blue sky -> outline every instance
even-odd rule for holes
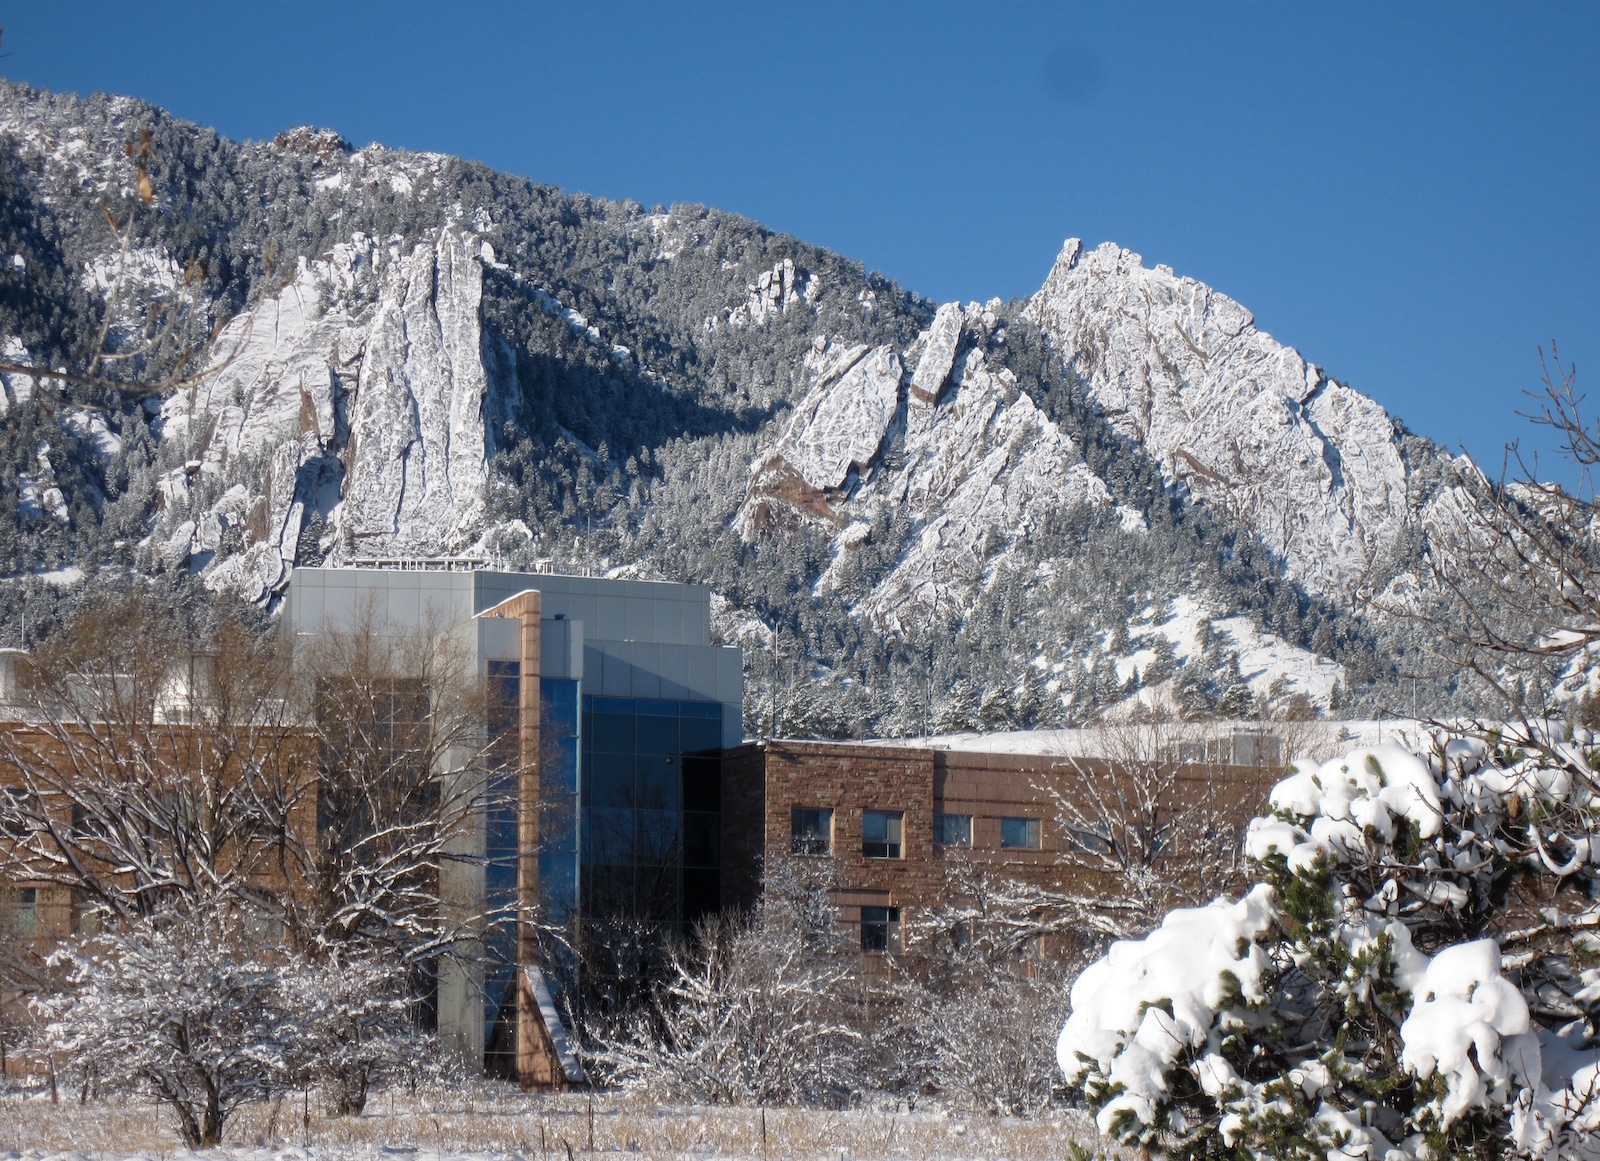
[[[455,153],[565,188],[652,204],[691,200],[737,212],[849,255],[938,300],[1025,296],[1038,288],[1064,237],[1114,241],[1216,287],[1252,309],[1261,327],[1402,416],[1413,429],[1497,463],[1504,440],[1524,434],[1522,390],[1537,386],[1539,347],[1553,339],[1592,387],[1600,357],[1600,4],[800,4],[440,4],[240,3],[104,5],[57,0],[1,7],[6,76],[62,91],[131,93],[237,138],[261,138],[298,123],[334,127],[351,140]]]

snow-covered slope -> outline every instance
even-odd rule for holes
[[[1223,295],[1162,265],[1146,270],[1139,256],[1108,242],[1089,252],[1070,238],[1027,314],[1049,333],[1110,418],[1161,464],[1169,480],[1185,483],[1194,496],[1258,534],[1311,590],[1345,598],[1370,585],[1372,570],[1393,548],[1406,522],[1408,473],[1397,446],[1395,425],[1380,404],[1342,384],[1254,326],[1252,313]]]

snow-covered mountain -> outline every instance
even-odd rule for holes
[[[69,99],[9,85],[0,92],[9,305],[0,314],[7,363],[82,373],[83,351],[104,335],[96,376],[176,385],[152,400],[10,372],[3,383],[12,413],[67,392],[69,422],[47,422],[6,452],[20,511],[0,539],[16,573],[113,566],[193,575],[211,590],[272,606],[296,561],[462,555],[698,579],[720,590],[723,631],[773,655],[769,672],[753,657],[751,682],[827,686],[848,709],[815,729],[883,733],[915,717],[880,687],[903,668],[938,670],[941,686],[972,682],[1000,714],[1087,713],[1202,661],[1160,624],[1242,620],[1222,634],[1265,658],[1258,672],[1206,658],[1262,699],[1299,693],[1324,706],[1335,689],[1383,682],[1375,630],[1349,610],[1384,586],[1411,583],[1432,507],[1452,502],[1452,458],[1399,428],[1381,407],[1255,328],[1249,312],[1223,295],[1108,243],[1092,251],[1071,239],[1029,301],[934,305],[832,254],[698,206],[661,210],[571,196],[445,157],[349,146],[329,131],[294,130],[269,143],[234,144],[126,98]],[[207,322],[189,347],[147,325],[183,301]],[[777,657],[786,630],[807,661],[785,672]],[[207,372],[161,379],[175,361]],[[123,244],[106,223],[130,223]]]

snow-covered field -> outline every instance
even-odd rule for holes
[[[1101,1143],[1086,1116],[1068,1110],[1031,1120],[959,1115],[942,1111],[841,1111],[658,1106],[639,1096],[596,1095],[592,1103],[583,1095],[533,1096],[486,1084],[442,1092],[435,1097],[377,1094],[362,1117],[326,1118],[312,1101],[307,1130],[300,1098],[243,1109],[229,1122],[223,1148],[198,1155],[232,1161],[460,1161],[506,1158],[547,1161],[609,1156],[674,1159],[813,1159],[916,1158],[920,1161],[1057,1160],[1072,1155],[1073,1144],[1114,1157],[1120,1152]],[[64,1092],[58,1107],[42,1096],[0,1098],[0,1161],[164,1161],[193,1155],[182,1149],[162,1112],[149,1105],[80,1103]]]

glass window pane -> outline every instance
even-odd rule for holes
[[[678,719],[674,717],[653,717],[640,715],[636,720],[636,748],[639,753],[674,755],[679,751]]]
[[[683,786],[683,808],[687,810],[715,811],[720,809],[720,788],[721,764],[719,759],[687,756],[683,760],[682,772]]]
[[[578,715],[577,680],[553,678],[542,678],[540,682],[540,694],[544,728],[559,736],[570,736],[577,733]]]
[[[621,698],[591,696],[584,698],[586,712],[622,714],[632,716],[635,712],[635,700],[630,698]]]
[[[720,866],[720,814],[687,812],[683,815],[684,825],[684,845],[683,864],[690,867],[715,868]]]
[[[833,811],[827,808],[815,808],[797,807],[792,809],[792,850],[794,854],[823,855],[831,853],[832,819]]]
[[[681,872],[676,866],[642,865],[635,869],[635,906],[637,916],[642,919],[670,922],[678,919],[681,884],[680,880]]]
[[[675,811],[659,810],[641,810],[636,812],[638,828],[635,849],[635,861],[640,864],[666,866],[676,866],[679,862],[679,813]]]
[[[635,780],[636,804],[642,808],[665,810],[679,810],[680,771],[675,758],[663,755],[641,755],[635,759]]]
[[[971,846],[971,836],[972,816],[955,814],[939,814],[935,816],[934,834],[936,843],[948,846]]]
[[[543,745],[546,760],[540,774],[542,792],[547,795],[577,793],[578,740],[575,736],[546,740]]]
[[[690,922],[720,909],[720,874],[714,870],[687,869],[682,872],[683,890],[683,919]]]
[[[687,752],[715,752],[721,749],[721,722],[696,718],[682,718],[680,724],[682,749]]]
[[[591,727],[585,739],[585,745],[594,752],[633,753],[635,746],[634,717],[630,715],[595,713],[592,717]]]
[[[872,953],[880,953],[898,949],[900,918],[899,909],[892,907],[861,907],[861,951]]]
[[[631,866],[585,865],[582,878],[584,912],[590,916],[627,916],[633,912],[633,870]]]
[[[637,714],[644,715],[670,717],[676,718],[679,714],[680,708],[680,702],[673,700],[649,699],[640,699],[636,700]]]
[[[1001,844],[1002,848],[1037,849],[1040,845],[1039,820],[1024,818],[1001,818]]]
[[[902,812],[865,811],[863,815],[863,856],[871,858],[900,858],[902,854],[902,838],[903,816]]]
[[[583,853],[585,863],[630,864],[634,861],[634,811],[622,809],[592,809],[585,812],[584,820]]]
[[[602,754],[589,754],[586,759],[587,775],[584,783],[583,794],[585,805],[591,807],[630,807],[635,804],[634,781],[634,760],[630,755]]]

